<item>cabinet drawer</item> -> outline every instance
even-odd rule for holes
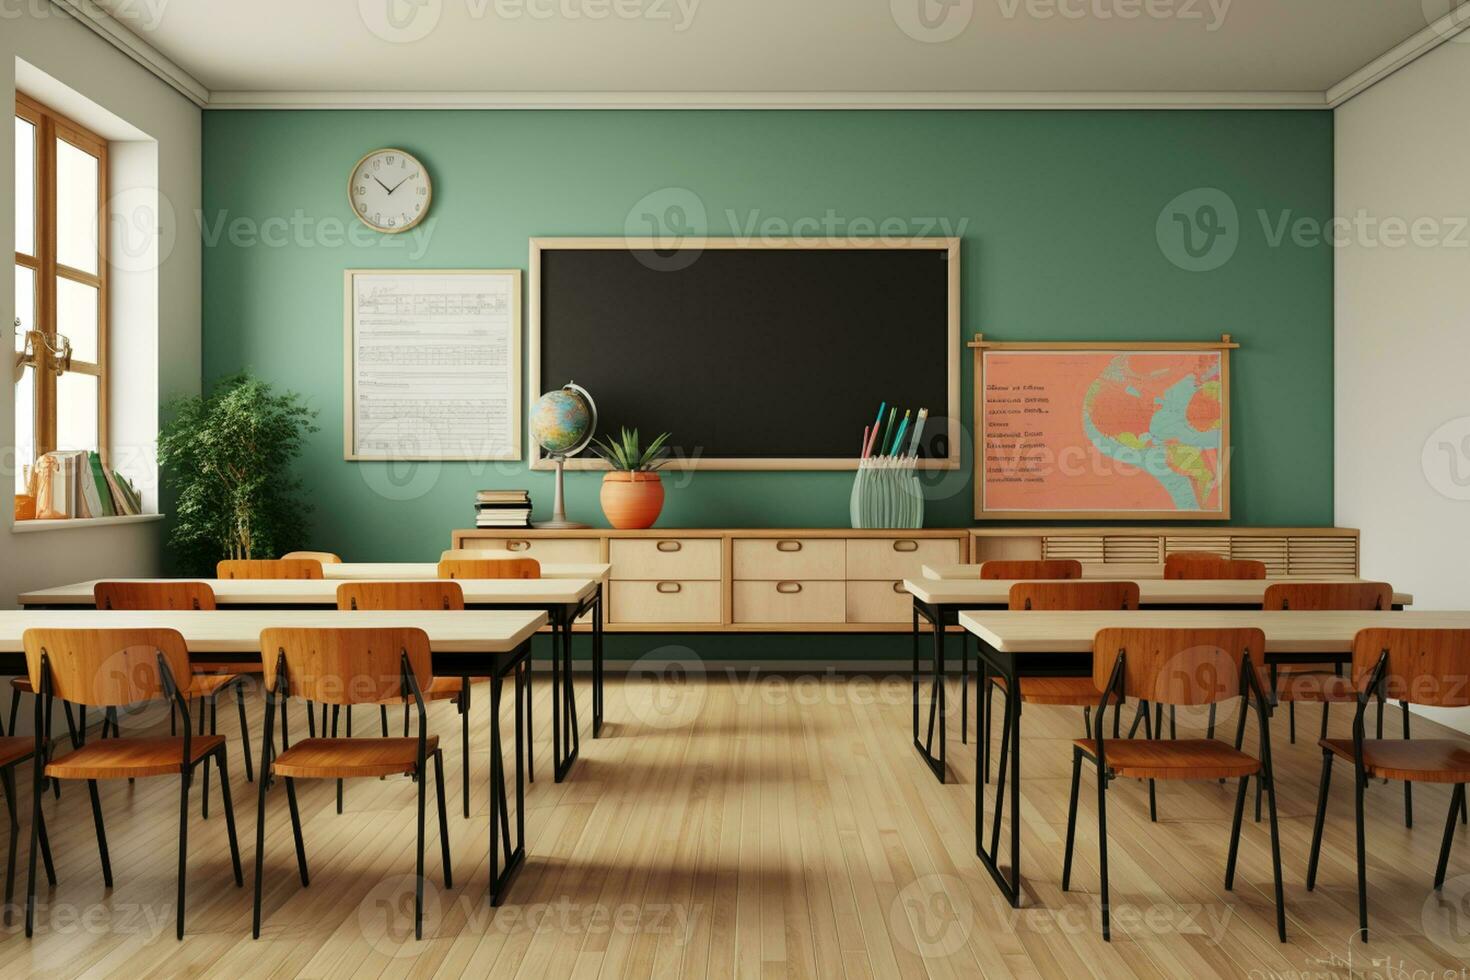
[[[845,620],[844,582],[836,581],[806,580],[782,580],[778,581],[734,581],[732,618],[735,623],[765,624],[772,623],[839,623]]]
[[[890,538],[874,538],[848,539],[846,543],[846,578],[854,580],[872,580],[921,578],[923,565],[954,564],[960,561],[960,541],[956,539],[927,539],[897,536]]]
[[[849,581],[846,585],[846,621],[852,623],[910,623],[913,611],[913,596],[903,589],[901,580],[888,581]]]
[[[615,581],[609,585],[608,622],[618,624],[641,623],[720,623],[722,619],[720,585],[718,581],[692,581],[662,580],[658,581]]]
[[[843,539],[809,538],[737,538],[732,542],[733,576],[735,580],[758,580],[769,581],[795,579],[842,580],[844,576],[846,544]]]
[[[713,538],[651,538],[647,539],[612,539],[609,543],[609,559],[611,563],[611,577],[615,580],[718,580],[721,576],[721,541]]]
[[[512,552],[521,557],[530,557],[546,563],[598,563],[602,561],[600,541],[595,538],[566,538],[562,539],[505,537],[501,538],[474,538],[465,540],[466,550],[499,550]]]

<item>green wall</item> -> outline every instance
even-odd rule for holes
[[[839,235],[892,227],[913,235],[963,229],[963,334],[981,331],[996,339],[1122,340],[1210,339],[1229,331],[1241,344],[1232,367],[1233,504],[1236,524],[1330,524],[1332,520],[1332,259],[1329,248],[1273,238],[1281,220],[1327,220],[1332,212],[1332,119],[1328,112],[1073,112],[211,111],[204,113],[204,380],[244,368],[307,396],[321,418],[300,472],[316,503],[314,545],[359,560],[424,559],[448,544],[451,529],[469,524],[471,492],[482,486],[529,486],[541,518],[551,507],[551,477],[506,464],[423,464],[412,470],[342,461],[342,270],[359,267],[525,267],[530,235],[624,235],[633,212],[685,217],[711,235],[740,234],[769,220],[777,233],[800,219],[835,225]],[[844,526],[851,475],[840,473],[703,473],[671,477],[663,526]],[[398,145],[423,159],[435,182],[432,217],[413,234],[385,237],[358,230],[345,198],[347,173],[364,151]],[[1238,245],[1230,260],[1210,271],[1185,271],[1169,260],[1155,231],[1162,210],[1177,194],[1219,187],[1239,210]],[[964,468],[929,487],[930,526],[971,525],[968,444]],[[598,473],[567,475],[571,516],[599,524]],[[965,358],[964,406],[970,405],[970,363]]]

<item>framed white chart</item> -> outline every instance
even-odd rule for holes
[[[348,460],[517,460],[521,458],[521,270],[346,270],[344,288],[344,457]]]

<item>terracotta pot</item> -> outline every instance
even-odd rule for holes
[[[659,517],[664,501],[664,489],[659,474],[655,472],[611,471],[605,474],[600,493],[601,506],[610,524],[617,529],[641,529],[651,527]]]

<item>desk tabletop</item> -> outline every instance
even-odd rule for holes
[[[1302,581],[1298,580],[1173,580],[1157,579],[1137,580],[1119,579],[1136,581],[1140,589],[1140,603],[1147,606],[1192,605],[1260,605],[1267,587],[1279,581]],[[952,578],[926,577],[904,581],[904,588],[922,602],[936,604],[1004,605],[1008,600],[1009,590],[1016,580],[981,580],[977,578]],[[1395,592],[1393,601],[1395,605],[1410,605],[1413,600],[1412,594]]]
[[[597,587],[598,578],[589,576],[533,579],[458,579],[468,605],[572,604],[589,598]],[[217,605],[303,605],[334,606],[340,580],[232,579],[196,579],[213,589]],[[19,595],[17,601],[21,606],[93,606],[93,586],[97,579],[48,589],[35,590]],[[112,581],[182,581],[157,579],[122,579]],[[366,578],[351,581],[372,581]]]
[[[323,575],[326,580],[359,579],[397,581],[437,578],[437,562],[344,562],[323,564]],[[605,579],[610,571],[610,563],[553,563],[541,563],[542,578],[578,578]],[[518,554],[487,553],[484,557],[526,557]]]
[[[1146,580],[1163,580],[1163,566],[1159,562],[1146,563],[1109,563],[1105,564],[1083,563],[1083,578],[1090,580],[1122,580],[1142,582]],[[926,564],[922,566],[922,577],[933,579],[979,579],[981,563],[967,563],[963,564]],[[1354,576],[1325,574],[1313,576],[1309,579],[1298,576],[1290,579],[1276,578],[1267,580],[1268,584],[1275,581],[1289,581],[1293,582],[1312,581],[1340,582],[1364,580]]]
[[[442,653],[510,653],[549,621],[546,613],[538,611],[489,610],[417,611],[253,610],[157,611],[88,610],[0,610],[0,653],[22,653],[22,633],[30,628],[165,628],[179,631],[192,653],[259,653],[259,635],[265,628],[417,627],[427,632],[432,650]]]
[[[1158,611],[1140,610],[1111,612],[989,611],[966,611],[959,614],[959,624],[998,651],[1012,653],[1071,653],[1091,651],[1095,634],[1103,628],[1225,628],[1256,627],[1264,630],[1268,653],[1340,653],[1350,651],[1357,631],[1368,628],[1470,629],[1470,612],[1359,611]]]

